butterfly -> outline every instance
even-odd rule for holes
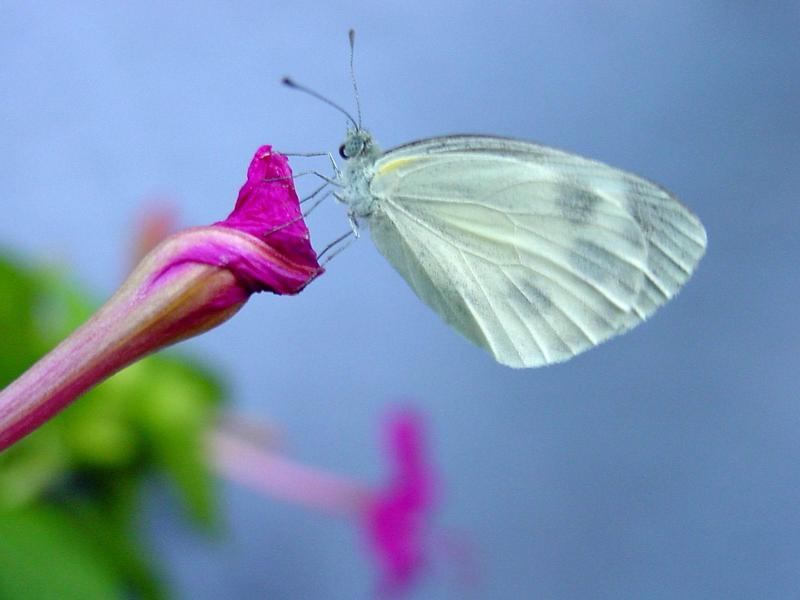
[[[346,204],[353,224],[366,223],[376,247],[424,303],[461,334],[490,353],[498,362],[511,367],[536,367],[564,361],[638,325],[674,296],[690,277],[705,251],[707,238],[703,224],[667,190],[637,175],[570,153],[526,141],[482,135],[454,135],[420,140],[382,152],[358,121],[334,103],[352,122],[339,152],[346,162],[336,176],[337,198]]]

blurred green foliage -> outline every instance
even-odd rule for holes
[[[166,598],[166,592],[137,532],[142,485],[164,473],[176,487],[189,515],[201,526],[213,525],[215,511],[213,482],[205,457],[206,434],[216,421],[223,393],[219,383],[204,366],[174,355],[160,354],[143,359],[96,387],[44,426],[0,455],[0,600],[91,600],[132,598],[153,599]],[[58,270],[31,267],[0,253],[0,388],[4,387],[91,315],[96,305]]]

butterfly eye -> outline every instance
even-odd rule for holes
[[[339,154],[343,159],[347,159],[348,157],[345,151],[346,147],[345,144],[341,144],[338,150]]]

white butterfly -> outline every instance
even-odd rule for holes
[[[692,273],[705,251],[707,235],[701,222],[668,191],[640,177],[582,157],[537,144],[505,138],[467,135],[439,137],[415,142],[382,153],[359,121],[354,123],[339,151],[346,163],[337,180],[341,187],[336,196],[348,205],[353,223],[367,222],[377,249],[407,281],[418,297],[467,338],[488,351],[498,362],[513,367],[534,367],[564,361],[640,323],[676,294]]]
[[[344,189],[339,193],[356,219],[368,222],[375,245],[425,303],[462,334],[491,353],[500,363],[514,367],[532,367],[563,361],[637,325],[678,292],[704,253],[707,235],[700,221],[663,188],[629,173],[575,155],[523,141],[484,136],[450,136],[419,141],[381,153],[364,129],[351,129],[341,151],[347,159],[340,181]]]

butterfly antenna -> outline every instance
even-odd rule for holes
[[[289,87],[306,93],[322,101],[345,115],[353,124],[359,130],[359,123],[343,108],[329,99],[314,91],[304,86],[297,83],[288,77],[284,77],[282,81],[283,84]]]
[[[355,33],[354,29],[350,29],[348,33],[350,49],[350,74],[357,108],[358,126],[358,130],[361,130],[362,119],[359,94],[354,71],[354,47]]]

